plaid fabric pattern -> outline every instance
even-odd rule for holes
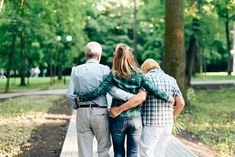
[[[83,94],[79,94],[80,100],[81,101],[85,101],[93,99],[102,94],[104,95],[114,86],[115,86],[128,92],[132,93],[137,94],[141,87],[145,88],[150,94],[154,94],[157,97],[163,99],[163,101],[167,101],[169,97],[165,92],[161,91],[157,88],[152,85],[142,73],[138,74],[136,72],[132,72],[132,74],[131,78],[125,79],[125,80],[117,78],[111,73],[107,77],[100,85],[97,89],[88,93]],[[140,109],[141,111],[141,106],[136,106],[138,107],[133,108],[121,113],[119,116],[122,117],[128,117],[137,116],[141,114]],[[113,99],[112,103],[112,107],[121,105],[126,102],[115,99]]]
[[[170,104],[165,101],[158,99],[154,96],[153,95],[149,95],[146,100],[142,106],[142,117],[143,123],[144,125],[153,126],[168,126],[173,125],[173,105]],[[147,73],[146,76],[154,86],[159,88],[160,90],[164,91],[170,95],[174,96],[172,97],[180,96],[182,95],[180,90],[174,78],[164,73],[162,70],[158,69],[154,69]]]

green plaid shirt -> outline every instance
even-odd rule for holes
[[[167,101],[169,97],[166,93],[154,87],[147,79],[142,73],[137,74],[136,72],[132,72],[131,78],[125,79],[121,79],[114,76],[113,77],[112,71],[99,86],[98,88],[88,93],[79,95],[80,100],[81,102],[90,100],[95,98],[103,94],[104,95],[114,86],[115,86],[128,92],[132,93],[137,94],[141,88],[144,88],[148,93],[148,94],[157,96],[157,98],[160,98]],[[141,114],[140,109],[141,111],[141,107],[140,105],[134,108],[133,108],[121,113],[119,116],[122,117],[128,117],[137,116]],[[114,99],[113,99],[112,103],[112,107],[119,106],[126,102],[123,101],[115,99]]]

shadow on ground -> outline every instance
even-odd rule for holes
[[[70,118],[71,114],[71,108],[67,101],[65,97],[61,97],[60,99],[54,102],[56,105],[53,107],[49,109],[48,114],[45,118],[45,120],[42,124],[42,125],[38,126],[31,132],[31,136],[28,142],[32,145],[28,146],[22,145],[22,153],[17,156],[18,157],[59,157],[60,153],[66,133]]]

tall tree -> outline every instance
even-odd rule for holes
[[[199,48],[200,32],[200,18],[199,20],[200,15],[199,15],[201,11],[200,10],[200,0],[193,0],[192,5],[195,11],[194,16],[192,19],[192,23],[191,25],[192,29],[192,33],[189,40],[187,52],[186,50],[186,61],[185,78],[185,86],[187,90],[191,85],[191,78],[193,70],[195,63],[196,53],[199,52]]]
[[[19,30],[18,24],[19,26],[19,8],[15,9],[14,6],[18,4],[16,1],[10,1],[12,2],[6,1],[2,10],[0,18],[0,32],[1,36],[0,45],[0,50],[1,56],[0,58],[1,68],[5,68],[6,70],[6,78],[7,78],[5,86],[5,92],[7,92],[9,91],[10,81],[10,74],[13,67],[14,66],[18,64],[16,63],[14,63],[16,52],[16,47],[17,33],[19,32],[18,28]]]
[[[54,67],[61,64],[63,69],[73,66],[71,65],[74,61],[74,57],[78,56],[81,51],[81,47],[86,39],[86,35],[83,31],[85,24],[85,12],[88,6],[87,2],[79,3],[75,0],[60,4],[65,7],[56,7],[54,3],[59,3],[55,0],[35,1],[17,0],[4,1],[4,5],[4,6],[0,12],[0,64],[0,70],[3,71],[7,74],[6,91],[9,91],[10,76],[15,72],[21,71],[21,84],[25,84],[24,75],[29,74],[29,70],[35,67],[39,67],[41,70],[49,67],[50,63],[54,65]],[[58,51],[58,48],[61,48],[60,63],[56,62],[56,55]],[[56,41],[58,30],[60,31],[62,38],[61,42]],[[67,36],[72,36],[73,40],[68,44],[66,40]],[[56,22],[60,15],[61,23]],[[79,14],[75,9],[80,8]],[[0,0],[0,5],[3,1]]]
[[[177,81],[181,90],[182,90],[184,96],[186,95],[185,92],[185,78],[184,80],[185,72],[185,59],[184,38],[184,19],[183,4],[183,0],[166,0],[165,9],[165,21],[166,25],[165,34],[165,47],[164,64],[164,68],[167,73],[176,78]]]
[[[227,69],[228,75],[231,75],[232,69],[232,57],[230,52],[231,48],[230,31],[230,22],[231,20],[235,20],[235,4],[233,0],[216,0],[211,2],[213,4],[216,11],[220,18],[224,20],[225,32],[226,36],[227,50],[228,57],[227,64]]]
[[[15,50],[16,35],[16,32],[13,32],[12,36],[12,40],[11,47],[8,60],[8,64],[6,72],[7,81],[5,87],[5,92],[7,93],[9,91],[10,81],[10,70],[12,69],[13,57]]]
[[[24,28],[25,30],[24,24],[22,24],[21,39],[21,64],[20,77],[21,75],[20,84],[21,86],[25,86],[26,85],[25,80],[25,35]],[[20,16],[23,17],[24,15],[24,10],[25,4],[24,6],[25,1],[23,0],[21,0],[20,7]]]

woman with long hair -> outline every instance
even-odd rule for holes
[[[124,44],[118,44],[116,47],[114,56],[113,61],[112,71],[102,83],[99,87],[91,92],[87,93],[78,93],[79,97],[78,96],[79,101],[85,101],[90,100],[97,97],[102,94],[104,95],[114,86],[115,86],[131,93],[137,94],[143,87],[150,95],[154,95],[159,98],[172,103],[174,102],[174,99],[170,96],[151,85],[149,81],[145,77],[141,71],[138,67],[133,54],[128,46]],[[114,157],[125,157],[125,149],[124,147],[125,137],[127,137],[127,157],[137,157],[138,150],[138,146],[141,134],[142,129],[141,112],[141,106],[137,106],[121,113],[120,115],[115,118],[110,118],[110,131],[112,136],[114,152]],[[113,99],[111,107],[113,107],[122,105],[125,102],[115,99]]]

